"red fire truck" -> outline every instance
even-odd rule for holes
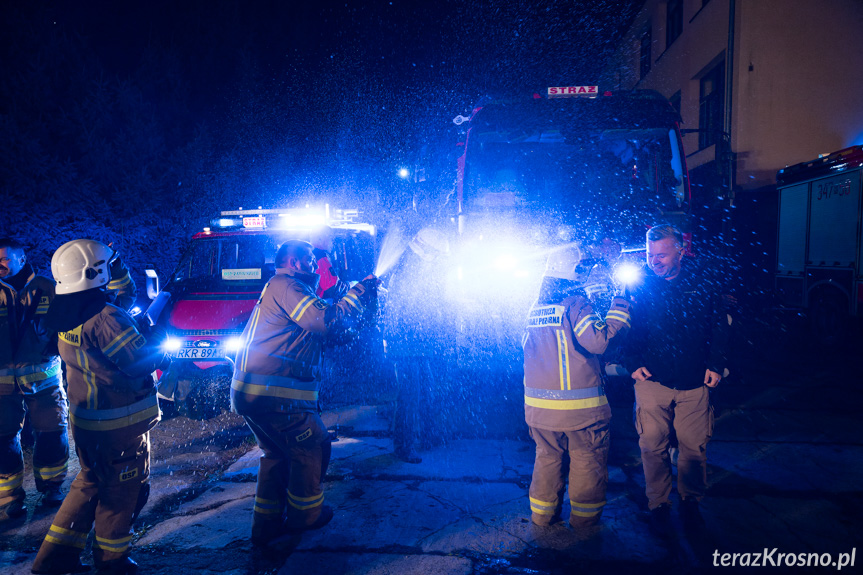
[[[691,215],[689,182],[679,128],[680,116],[667,99],[653,91],[606,92],[597,86],[549,87],[545,93],[520,98],[480,100],[469,116],[458,115],[453,121],[460,129],[455,195],[460,260],[451,292],[459,299],[460,364],[498,362],[509,356],[512,369],[518,371],[520,343],[525,314],[537,292],[547,254],[553,247],[573,240],[598,244],[604,239],[643,250],[645,229],[658,221],[677,224],[691,240]]]
[[[240,210],[224,211],[200,232],[196,233],[164,287],[160,291],[155,270],[148,270],[148,296],[153,300],[147,311],[150,320],[164,327],[169,335],[165,345],[174,357],[173,369],[179,369],[179,385],[172,399],[183,406],[190,415],[207,417],[216,414],[227,405],[234,357],[241,344],[240,337],[264,285],[275,274],[274,257],[279,245],[289,239],[309,239],[309,234],[316,228],[329,224],[336,233],[332,257],[337,259],[348,280],[358,280],[374,267],[375,226],[360,222],[358,210],[335,210],[325,206],[321,208]]]

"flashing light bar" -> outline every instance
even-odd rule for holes
[[[575,97],[582,97],[595,98],[599,95],[598,86],[564,86],[562,87],[549,87],[547,92],[548,98]]]
[[[303,228],[312,228],[321,227],[327,224],[327,217],[322,213],[317,213],[305,211],[301,211],[294,213],[278,213],[279,221],[278,227],[286,229]]]
[[[211,225],[216,228],[230,228],[241,227],[248,230],[262,230],[268,227],[286,230],[309,230],[327,225],[337,228],[364,231],[374,234],[375,230],[373,225],[358,222],[360,215],[359,209],[333,209],[327,204],[320,208],[310,208],[264,209],[235,210],[221,211],[221,217],[211,221]],[[209,233],[211,228],[204,228],[205,233]]]

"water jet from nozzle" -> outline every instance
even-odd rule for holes
[[[400,228],[398,225],[393,225],[388,230],[382,241],[374,272],[375,277],[380,277],[392,268],[398,261],[407,246],[407,242],[404,237]]]

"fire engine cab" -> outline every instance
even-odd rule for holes
[[[230,378],[233,371],[233,359],[241,345],[241,335],[265,284],[276,273],[274,260],[278,245],[290,239],[309,240],[313,231],[327,224],[336,233],[331,254],[346,281],[358,280],[374,266],[375,228],[371,224],[359,222],[359,211],[332,209],[327,205],[322,208],[237,210],[224,211],[200,232],[196,233],[163,289],[159,289],[158,274],[152,269],[148,269],[147,295],[153,300],[146,312],[150,320],[167,330],[166,350],[172,354],[180,379],[172,398],[191,415],[207,417],[217,414],[228,405]]]

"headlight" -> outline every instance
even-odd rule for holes
[[[225,350],[229,352],[235,352],[240,350],[243,345],[243,341],[242,337],[230,337],[225,342]]]
[[[169,352],[174,352],[180,349],[182,345],[182,340],[178,338],[174,337],[168,337],[165,341],[162,346],[163,350]]]

